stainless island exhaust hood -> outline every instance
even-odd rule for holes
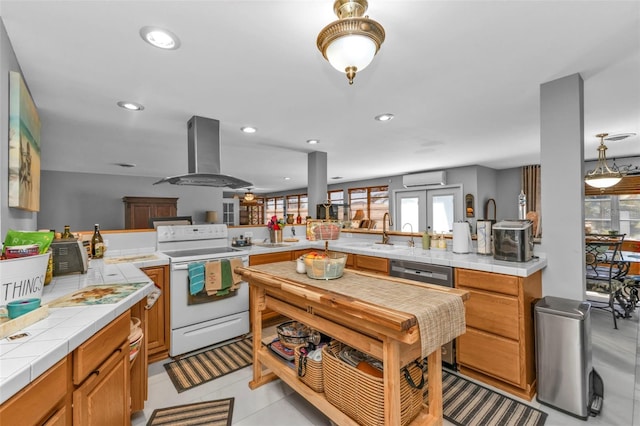
[[[253,186],[252,183],[230,176],[220,174],[221,166],[219,124],[218,120],[197,116],[193,116],[188,122],[188,174],[164,178],[153,184],[168,183],[178,185],[209,186],[214,187],[224,187],[235,189]]]

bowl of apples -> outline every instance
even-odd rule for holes
[[[304,261],[307,277],[314,279],[322,279],[326,280],[340,278],[343,274],[347,258],[347,254],[330,252],[329,253],[321,252],[312,252],[304,255]]]

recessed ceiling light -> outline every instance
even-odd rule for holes
[[[394,115],[390,113],[384,113],[386,114],[382,114],[375,117],[375,120],[380,121],[389,121],[393,119],[394,117]]]
[[[245,133],[255,133],[257,132],[257,128],[250,126],[246,126],[241,128],[241,131]]]
[[[117,105],[125,109],[132,111],[139,111],[144,110],[144,106],[140,104],[133,102],[124,101],[120,101],[116,103],[118,104]]]
[[[166,29],[150,26],[146,26],[140,29],[140,34],[143,39],[144,40],[155,47],[167,50],[174,50],[180,48],[180,40],[176,35]]]
[[[284,177],[283,179],[286,181],[290,180],[292,178],[288,177]]]
[[[315,139],[310,139],[306,141],[309,144],[319,144],[320,142],[319,140]]]

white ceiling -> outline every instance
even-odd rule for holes
[[[370,0],[367,14],[385,27],[387,38],[372,64],[356,76],[353,86],[327,63],[315,46],[318,32],[334,19],[333,0],[241,1],[54,1],[0,0],[0,12],[17,57],[41,115],[43,169],[157,177],[177,175],[187,172],[186,123],[193,114],[221,120],[222,172],[254,183],[257,193],[307,187],[307,154],[313,150],[328,152],[328,177],[340,176],[346,181],[475,164],[501,169],[539,162],[539,84],[579,72],[584,80],[585,158],[596,158],[597,132],[640,134],[640,1],[422,1]],[[147,25],[165,27],[179,36],[183,45],[176,51],[161,51],[143,42],[138,30]],[[608,143],[608,158],[640,154],[640,137]],[[130,112],[115,106],[121,99],[144,104],[143,112]],[[383,124],[372,119],[376,114],[395,113],[395,119]],[[238,129],[246,124],[258,127],[258,133],[249,136]],[[320,138],[320,145],[309,146],[306,139]],[[122,163],[136,163],[135,169],[118,167]]]

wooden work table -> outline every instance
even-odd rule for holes
[[[271,264],[234,269],[250,284],[251,298],[251,315],[253,322],[253,379],[248,385],[253,389],[273,380],[280,378],[339,425],[357,425],[355,421],[331,404],[322,393],[317,393],[298,379],[296,372],[261,345],[262,337],[261,311],[267,308],[271,309],[382,360],[384,364],[384,425],[400,425],[401,413],[400,387],[402,367],[417,359],[422,358],[424,351],[418,320],[415,315],[348,295],[336,291],[336,284],[362,285],[363,289],[402,284],[415,287],[427,299],[431,295],[442,296],[444,292],[460,297],[464,302],[468,297],[467,291],[423,284],[412,281],[347,270],[341,279],[328,281],[308,279],[304,274],[295,274],[295,262],[281,262]],[[442,383],[441,350],[433,350],[428,356],[428,402],[418,416],[413,420],[412,425],[442,425]],[[461,306],[460,311],[464,319],[464,310]]]

